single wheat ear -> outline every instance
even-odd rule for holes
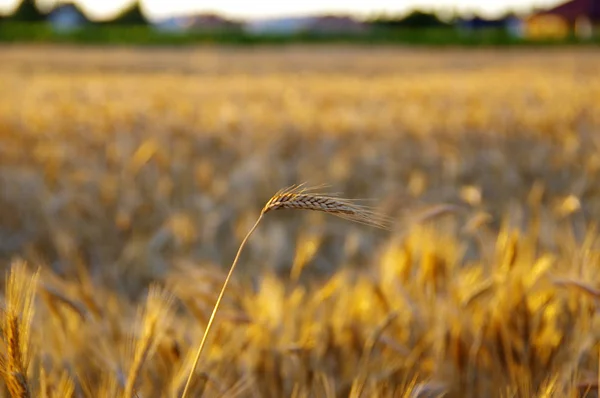
[[[372,208],[368,206],[358,204],[358,200],[347,199],[341,198],[333,194],[327,195],[321,194],[316,192],[316,188],[307,188],[302,185],[299,185],[284,189],[275,194],[266,204],[262,210],[262,214],[272,211],[282,209],[293,209],[319,211],[327,213],[355,222],[383,229],[390,229],[391,225],[391,219],[377,212]]]
[[[308,210],[325,212],[351,221],[388,230],[391,226],[391,219],[378,213],[368,206],[358,204],[356,200],[340,198],[335,195],[326,195],[317,193],[315,188],[309,188],[301,184],[280,190],[267,201],[255,223],[242,241],[225,280],[211,314],[191,368],[181,398],[187,398],[192,379],[206,342],[208,334],[211,328],[223,297],[244,246],[251,235],[256,229],[264,215],[272,211],[284,209]]]
[[[12,264],[6,284],[5,295],[6,306],[0,321],[1,332],[6,348],[6,355],[0,355],[0,374],[4,380],[11,397],[22,397],[26,398],[32,395],[28,380],[27,373],[31,357],[30,334],[38,276],[37,272],[32,274],[28,271],[25,262],[18,260]]]

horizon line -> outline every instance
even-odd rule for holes
[[[463,17],[466,16],[474,17],[497,18],[513,13],[518,16],[534,12],[540,7],[531,6],[518,10],[508,7],[500,12],[485,12],[481,10],[464,10],[460,11],[452,8],[416,7],[411,7],[404,10],[374,10],[369,12],[333,10],[320,10],[300,12],[287,12],[259,15],[245,15],[211,9],[203,9],[184,11],[177,11],[170,13],[162,13],[159,15],[154,15],[146,10],[144,5],[140,3],[142,12],[149,21],[161,20],[203,15],[213,15],[236,21],[264,21],[280,19],[307,18],[319,16],[342,16],[353,17],[360,20],[367,19],[378,16],[389,16],[393,17],[406,16],[413,12],[422,12],[431,13],[442,17],[450,15]],[[108,15],[99,16],[89,12],[85,7],[75,2],[66,2],[62,4],[75,4],[90,20],[101,21],[113,18],[131,6],[130,4]],[[9,16],[16,8],[10,8],[0,7],[0,15]],[[46,12],[50,11],[56,7],[47,8]]]

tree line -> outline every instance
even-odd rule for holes
[[[5,16],[0,16],[3,21],[7,21],[25,23],[39,23],[46,22],[49,16],[56,7],[72,6],[76,8],[84,18],[86,16],[75,3],[61,3],[54,8],[48,10],[44,10],[40,8],[35,0],[22,0],[12,13]],[[92,21],[88,20],[87,22],[102,25],[147,25],[148,21],[143,12],[139,1],[135,1],[111,19],[100,21]]]

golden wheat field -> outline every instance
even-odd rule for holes
[[[0,374],[3,380],[0,397],[180,397],[216,298],[239,245],[270,197],[280,189],[304,181],[326,193],[341,192],[344,198],[370,199],[367,204],[394,221],[390,230],[380,230],[319,212],[283,210],[266,214],[244,249],[192,380],[189,397],[597,397],[600,377],[600,243],[595,224],[600,217],[600,55],[597,49],[414,49],[386,47],[288,47],[163,49],[44,47],[0,46],[0,263],[2,267]]]

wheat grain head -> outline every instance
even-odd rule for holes
[[[133,356],[125,386],[123,397],[128,398],[136,396],[135,389],[136,382],[140,375],[142,366],[145,360],[153,354],[165,332],[168,325],[171,321],[172,317],[173,296],[163,290],[157,285],[152,285],[149,291],[146,304],[144,308],[140,309],[138,325],[141,329],[139,338],[136,340],[133,352]]]
[[[37,284],[38,272],[32,274],[28,272],[26,265],[23,261],[18,260],[12,264],[6,286],[6,307],[1,321],[2,335],[8,354],[0,362],[0,372],[12,397],[30,397],[31,393],[27,378],[27,372],[31,358],[30,347],[30,332],[33,313],[33,305]]]
[[[378,212],[369,206],[359,204],[357,200],[341,198],[335,194],[326,195],[317,192],[318,187],[309,188],[302,184],[283,189],[270,198],[263,208],[261,214],[265,214],[271,211],[283,209],[293,209],[319,211],[334,215],[348,220],[354,222],[384,229],[391,229],[392,220]]]

